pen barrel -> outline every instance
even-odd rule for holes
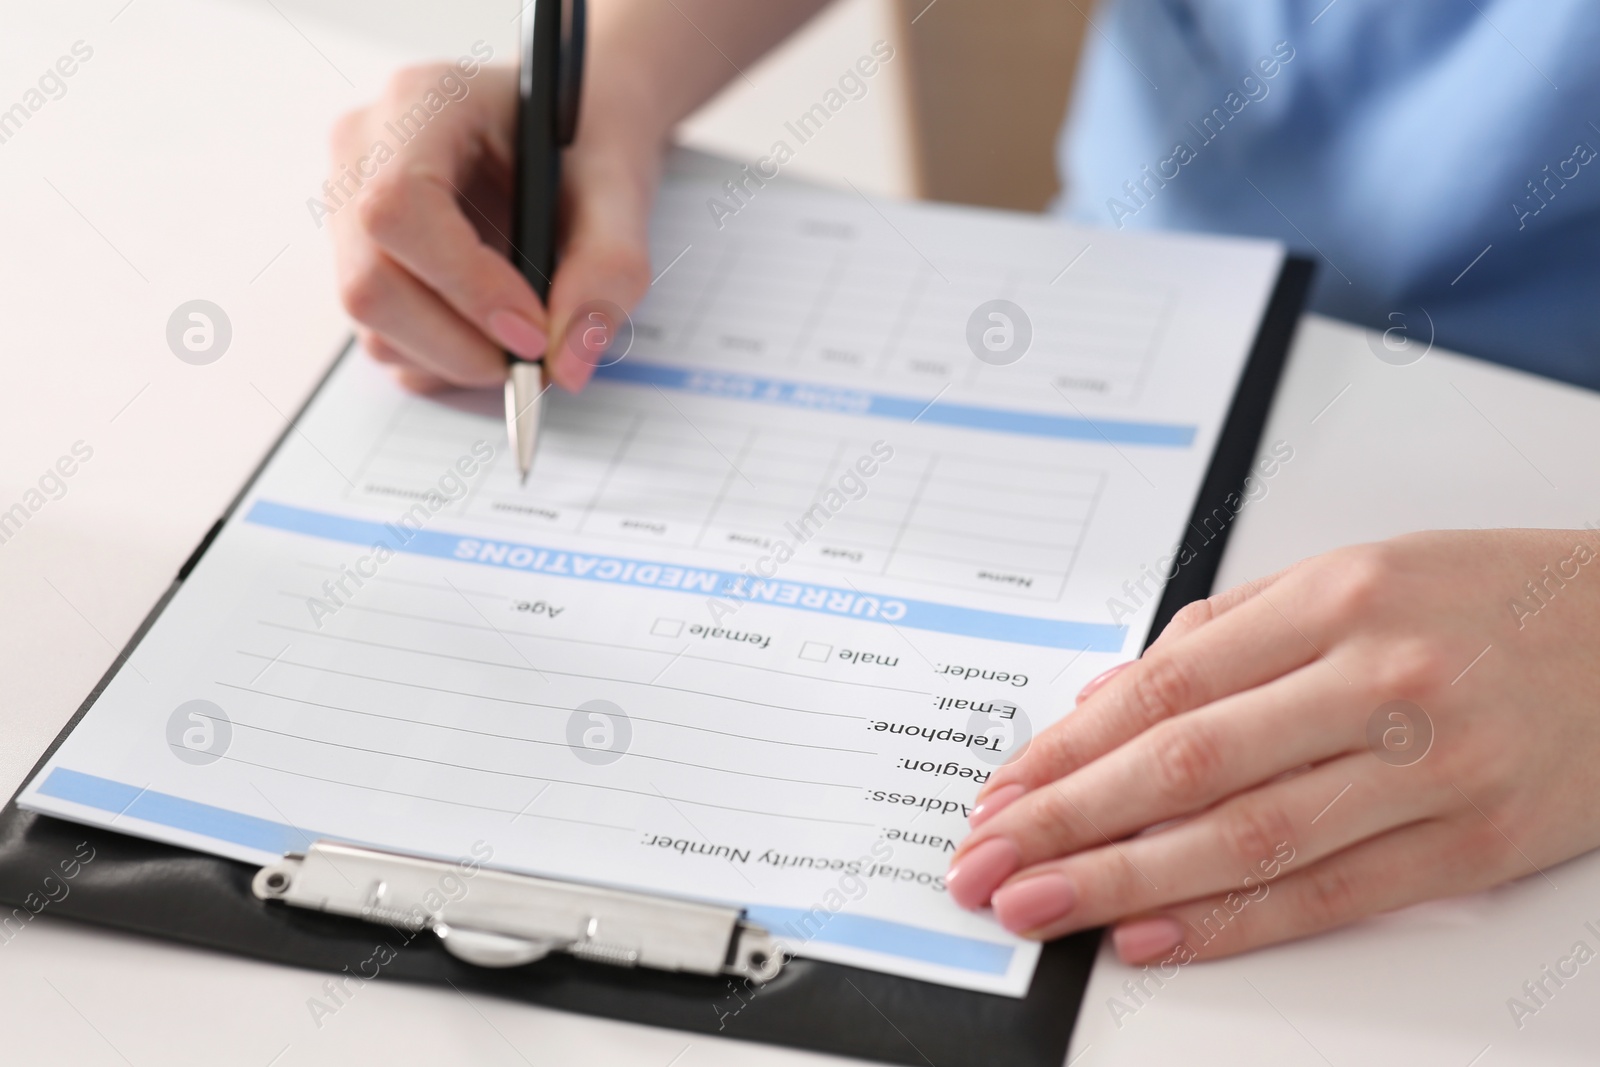
[[[562,0],[536,0],[524,11],[519,99],[517,120],[511,251],[513,262],[542,300],[547,300],[556,259],[556,209],[560,178],[560,132],[557,124],[562,26]]]

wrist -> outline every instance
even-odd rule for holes
[[[669,143],[672,126],[632,105],[628,98],[613,91],[600,98],[586,101],[573,146],[574,152],[585,157],[605,160],[612,165],[653,179],[659,172]]]
[[[671,83],[658,68],[660,50],[638,36],[633,26],[612,21],[592,28],[583,88],[583,111],[580,118],[579,139],[590,137],[598,144],[603,143],[608,153],[633,155],[635,159],[660,158],[668,145],[672,131],[681,119],[678,105],[662,87]]]

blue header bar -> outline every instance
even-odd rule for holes
[[[330,835],[305,833],[288,825],[58,766],[37,785],[38,794],[276,855],[306,851],[313,841]],[[801,945],[808,941],[827,942],[986,974],[1005,975],[1014,950],[1008,945],[920,928],[884,919],[816,909],[810,911],[776,906],[749,908],[751,917],[772,927],[782,938],[794,929],[810,934],[796,939]]]
[[[317,836],[273,821],[72,770],[58,766],[36,788],[40,794],[93,808],[235,844],[275,855],[305,851]]]
[[[830,386],[758,377],[732,372],[686,369],[656,364],[625,361],[596,370],[596,377],[612,381],[653,386],[700,395],[824,411],[838,414],[869,416],[1031,436],[1159,447],[1188,448],[1195,442],[1196,426],[1059,416],[923,400]]]
[[[1121,652],[1127,632],[1126,626],[1056,620],[986,611],[918,600],[900,599],[809,583],[757,578],[741,573],[536,546],[356,519],[259,500],[244,518],[254,525],[387,550],[567,578],[692,594],[732,602],[743,601],[909,628],[1050,648],[1102,652]]]

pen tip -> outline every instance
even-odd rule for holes
[[[541,418],[542,368],[539,364],[520,361],[511,362],[505,389],[506,413],[510,442],[522,486],[526,486],[534,461]]]

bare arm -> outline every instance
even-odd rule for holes
[[[680,121],[826,5],[828,0],[592,0],[593,37],[585,104],[595,112],[599,129],[634,128],[640,135],[664,138]]]

